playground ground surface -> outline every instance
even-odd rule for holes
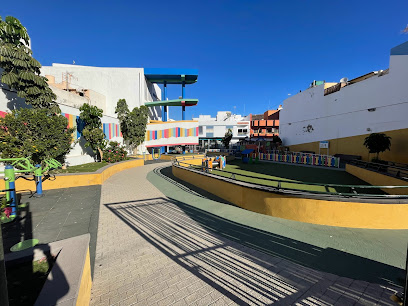
[[[342,169],[332,168],[315,167],[282,163],[268,162],[261,162],[250,164],[244,164],[241,160],[237,159],[227,163],[226,168],[222,171],[213,169],[212,173],[218,175],[228,177],[232,176],[231,172],[235,174],[235,179],[242,181],[276,187],[278,186],[278,182],[274,181],[269,181],[266,179],[284,181],[281,185],[282,188],[298,189],[300,190],[324,192],[339,192],[348,193],[352,192],[350,188],[342,187],[327,187],[323,184],[358,185],[370,185]],[[385,194],[380,189],[368,189],[356,188],[357,193],[366,193]],[[305,183],[301,185],[290,182],[296,182]],[[315,183],[320,185],[310,185],[306,183]]]
[[[44,191],[44,196],[40,198],[30,197],[30,194],[22,194],[20,203],[27,203],[26,207],[19,210],[18,218],[12,222],[2,225],[4,252],[9,253],[12,246],[21,241],[31,239],[38,239],[40,244],[46,244],[88,233],[91,235],[90,246],[90,254],[92,271],[95,257],[96,241],[96,235],[98,226],[98,222],[101,185],[88,186],[50,190]]]

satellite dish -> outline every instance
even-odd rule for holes
[[[343,77],[345,78],[340,79],[340,83],[347,83],[348,82],[348,78],[347,77]]]

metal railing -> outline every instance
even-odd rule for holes
[[[388,175],[406,181],[408,181],[408,168],[399,167],[397,166],[378,163],[361,161],[362,160],[352,160],[348,163],[365,169],[374,171],[379,173]]]
[[[222,170],[211,168],[201,165],[196,165],[180,160],[173,160],[173,165],[191,170],[195,170],[204,173],[226,178],[230,180],[251,184],[258,186],[271,188],[275,191],[290,191],[310,193],[315,194],[336,196],[348,198],[354,198],[358,197],[382,199],[408,199],[408,190],[408,186],[383,186],[361,185],[324,184],[308,182],[303,182],[266,178]],[[386,189],[406,189],[407,195],[395,195],[385,194],[380,191]],[[366,191],[371,190],[377,193],[361,193],[360,190]],[[322,190],[313,190],[313,187],[317,187]],[[309,188],[313,185],[312,189]]]
[[[272,150],[265,153],[255,153],[259,160],[282,162],[298,164],[312,165],[317,166],[333,167],[340,168],[340,158],[329,155],[319,154],[306,153],[302,152],[284,152]]]

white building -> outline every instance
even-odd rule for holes
[[[81,66],[77,65],[55,64],[51,66],[43,66],[41,69],[41,74],[47,77],[51,76],[55,84],[65,85],[68,83],[69,87],[75,89],[79,92],[86,90],[90,90],[105,97],[106,103],[104,110],[104,115],[116,117],[115,112],[116,103],[120,99],[126,99],[130,111],[135,107],[143,106],[145,102],[160,100],[161,94],[161,89],[157,84],[153,84],[146,80],[143,68],[121,68],[101,67]],[[160,107],[151,108],[151,119],[161,119],[161,114]]]
[[[119,99],[126,99],[129,109],[143,105],[147,105],[149,109],[149,117],[150,121],[146,129],[146,141],[137,148],[138,153],[148,153],[148,147],[152,148],[179,145],[198,145],[198,123],[190,121],[162,122],[162,109],[155,102],[161,102],[162,92],[157,82],[160,77],[169,78],[169,84],[182,84],[184,94],[185,84],[192,84],[196,82],[198,71],[185,69],[149,69],[155,73],[165,72],[165,75],[147,73],[143,68],[121,68],[95,67],[60,64],[41,67],[41,74],[47,78],[50,87],[56,95],[58,103],[62,113],[68,120],[68,126],[78,128],[72,135],[76,141],[66,159],[67,165],[77,165],[94,161],[92,150],[84,147],[85,141],[81,135],[78,126],[80,113],[79,108],[86,103],[97,106],[103,110],[102,126],[106,139],[110,141],[116,141],[123,144],[123,139],[121,135],[119,121],[115,112],[116,105]],[[0,116],[11,110],[23,107],[30,107],[11,89],[7,85],[0,83]],[[181,99],[178,104],[182,107],[197,103],[198,99]],[[171,105],[175,100],[167,101]]]
[[[375,155],[369,156],[368,151],[363,145],[364,138],[373,132],[383,132],[392,137],[391,151],[382,152],[380,157],[385,160],[408,163],[408,88],[407,84],[408,76],[408,41],[392,49],[390,58],[389,69],[371,72],[352,80],[343,79],[329,88],[324,84],[312,87],[285,100],[280,115],[280,136],[285,146],[289,146],[292,151],[300,151],[304,150],[319,152],[319,141],[329,141],[329,154],[342,154],[359,155],[365,160],[371,159]]]
[[[143,105],[147,102],[159,100],[161,93],[159,86],[151,83],[145,79],[143,68],[112,68],[57,64],[50,66],[43,66],[40,73],[48,78],[50,87],[57,96],[57,102],[64,116],[68,117],[69,127],[76,127],[80,112],[79,107],[85,103],[95,105],[104,110],[102,119],[103,129],[108,140],[123,143],[120,131],[119,122],[115,113],[116,104],[119,99],[126,99],[129,109]],[[74,139],[78,140],[67,156],[66,161],[68,165],[74,165],[93,162],[92,151],[84,146],[85,141],[78,133],[74,132]],[[22,107],[29,107],[14,91],[9,89],[7,85],[0,83],[0,115],[4,115],[5,112]],[[161,120],[161,112],[160,107],[149,107],[150,119]]]
[[[225,135],[226,132],[231,128],[233,135],[232,139],[230,143],[232,145],[236,143],[241,139],[249,137],[250,131],[250,123],[249,119],[240,115],[235,115],[228,111],[219,111],[215,118],[208,115],[201,115],[197,118],[192,119],[199,122],[199,143],[202,148],[213,148],[221,145],[221,140]]]

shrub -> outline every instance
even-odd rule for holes
[[[391,137],[390,137],[383,133],[373,133],[371,134],[365,138],[364,142],[364,146],[366,146],[369,151],[369,153],[376,153],[376,159],[379,160],[379,153],[383,152],[387,150],[390,150],[391,144]]]
[[[109,145],[104,149],[103,154],[103,160],[109,163],[113,163],[125,160],[127,159],[127,152],[124,148],[120,146],[118,142],[113,141],[109,143]]]
[[[64,163],[65,155],[69,153],[73,139],[72,135],[74,128],[67,128],[68,122],[64,116],[54,114],[50,114],[48,109],[19,109],[7,114],[4,118],[0,118],[0,158],[6,158],[27,157],[35,163],[39,163],[45,159],[52,158]]]

